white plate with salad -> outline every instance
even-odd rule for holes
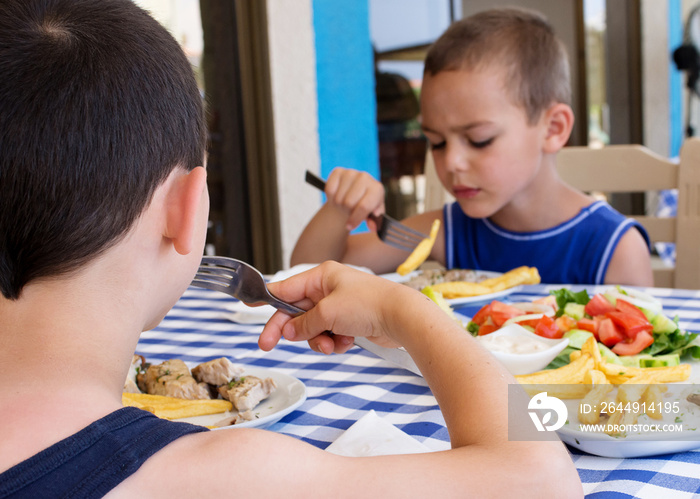
[[[632,428],[617,436],[608,435],[599,428],[581,427],[578,418],[580,399],[563,400],[568,410],[567,425],[556,431],[562,440],[573,447],[598,456],[621,458],[639,457],[679,452],[700,448],[700,371],[700,342],[697,334],[681,330],[676,322],[665,315],[660,301],[641,291],[611,286],[591,296],[586,291],[574,292],[566,288],[552,291],[552,296],[537,300],[533,303],[487,304],[473,317],[468,326],[472,334],[488,335],[515,324],[519,324],[545,337],[568,339],[570,343],[548,367],[555,368],[568,364],[571,352],[581,349],[584,342],[595,336],[601,356],[607,363],[636,367],[661,367],[678,365],[682,362],[691,365],[691,378],[677,383],[666,383],[667,391],[661,400],[666,410],[662,412],[663,420],[652,419],[642,412]],[[691,393],[697,393],[696,403],[689,401],[687,397]],[[556,300],[556,306],[548,311],[547,305],[553,305]],[[617,401],[612,394],[609,403]]]

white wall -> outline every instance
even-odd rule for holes
[[[642,96],[644,113],[643,120],[643,143],[652,150],[664,156],[669,156],[670,147],[669,65],[671,60],[668,45],[668,4],[666,0],[641,0],[641,17],[642,83]]]
[[[279,204],[280,208],[281,241],[284,267],[288,267],[292,249],[302,230],[321,205],[321,195],[304,182],[304,173],[306,169],[316,172],[320,171],[315,55],[312,15],[312,0],[268,0],[267,4],[272,96]]]

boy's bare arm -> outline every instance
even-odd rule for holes
[[[328,262],[306,273],[272,285],[276,295],[312,310],[294,320],[279,313],[271,319],[260,338],[263,349],[272,348],[282,335],[296,341],[311,340],[330,328],[338,335],[365,336],[385,345],[402,344],[412,355],[436,397],[447,424],[453,449],[436,453],[368,458],[348,458],[335,456],[285,436],[253,430],[228,430],[190,436],[174,443],[171,451],[155,454],[137,474],[164,482],[164,470],[170,470],[170,482],[161,485],[166,490],[181,491],[188,479],[212,493],[212,488],[252,497],[469,497],[581,497],[581,485],[575,468],[563,445],[558,442],[519,442],[507,440],[508,384],[515,382],[504,368],[436,306],[417,291]]]
[[[629,229],[621,238],[613,254],[605,276],[605,284],[619,284],[648,287],[653,285],[653,276],[649,251],[645,241],[637,229]]]
[[[291,256],[290,265],[306,263],[318,263],[329,260],[371,268],[376,273],[393,272],[409,253],[384,244],[377,236],[375,226],[368,220],[371,232],[353,235],[349,233],[371,214],[378,215],[384,213],[384,189],[381,183],[366,173],[344,168],[336,168],[327,179],[326,186],[327,201],[306,227],[299,238]],[[434,218],[442,216],[439,212],[412,217],[404,221],[407,225],[427,234]]]

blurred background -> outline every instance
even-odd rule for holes
[[[697,72],[697,53],[674,63],[673,54],[678,47],[695,45],[698,0],[348,0],[134,0],[161,21],[182,45],[194,67],[208,111],[210,133],[209,180],[212,205],[207,252],[244,259],[268,274],[287,267],[292,248],[302,229],[322,203],[322,195],[303,181],[306,168],[326,177],[336,165],[366,170],[384,183],[387,192],[387,212],[399,219],[424,210],[426,142],[418,126],[420,92],[424,54],[431,43],[456,19],[496,5],[515,5],[537,9],[548,17],[569,50],[576,125],[569,145],[643,144],[663,156],[676,157],[684,137],[695,132],[694,76]],[[640,214],[651,209],[643,194],[614,200],[615,207],[628,214]]]

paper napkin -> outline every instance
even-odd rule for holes
[[[396,454],[406,454],[431,452],[431,449],[377,415],[375,411],[371,410],[351,426],[334,442],[325,449],[330,452],[338,455],[354,457],[363,457]]]

